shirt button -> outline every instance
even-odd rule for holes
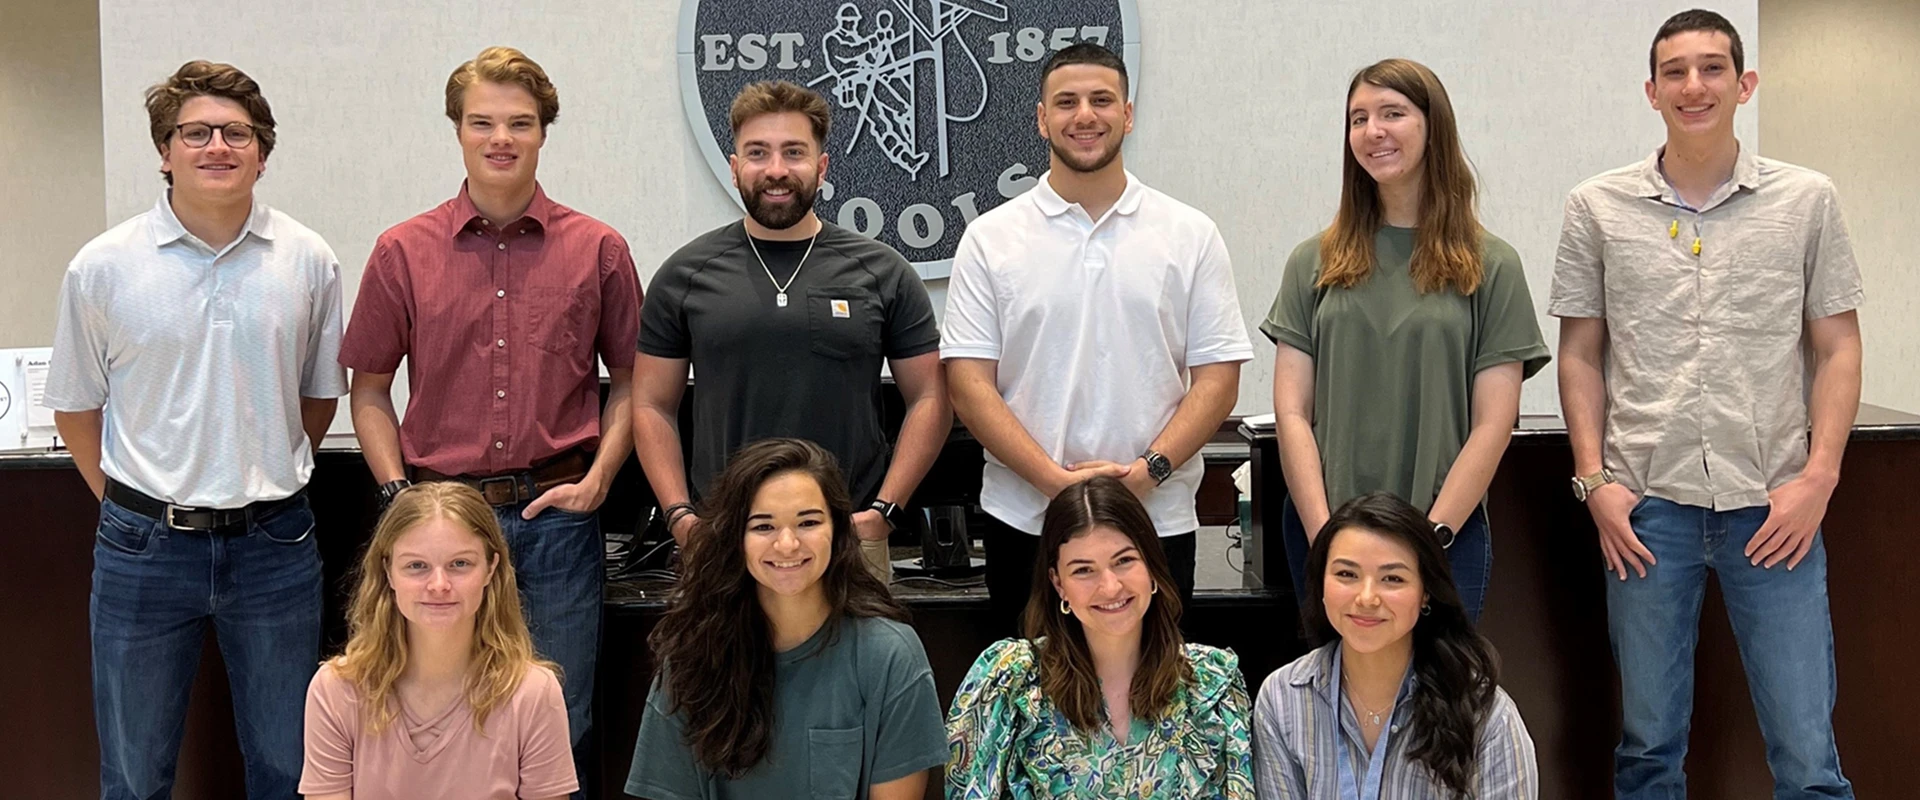
[[[504,448],[504,442],[500,441],[496,441],[493,446],[495,450],[500,450]]]
[[[503,290],[497,290],[496,295],[497,298],[504,298],[506,292],[502,289]]]
[[[525,234],[529,232],[529,228],[522,228],[520,231],[521,234]]]
[[[497,244],[497,248],[501,250],[506,250],[507,246],[505,242],[501,242]]]
[[[504,348],[506,342],[504,339],[498,339],[496,342],[496,347]]]
[[[496,390],[496,398],[503,398],[506,396],[506,392],[503,390]]]

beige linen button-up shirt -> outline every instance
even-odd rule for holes
[[[1862,285],[1832,181],[1822,173],[1754,155],[1743,146],[1732,177],[1696,211],[1685,204],[1660,171],[1661,150],[1638,164],[1601,173],[1576,187],[1568,197],[1548,310],[1553,316],[1607,319],[1607,406],[1602,461],[1629,489],[1675,502],[1722,511],[1768,504],[1768,491],[1796,477],[1806,464],[1808,429],[1804,321],[1854,310],[1864,301]]]

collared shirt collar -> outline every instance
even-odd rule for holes
[[[468,183],[463,180],[459,193],[453,201],[453,212],[447,234],[448,238],[455,238],[462,232],[469,229],[474,221],[483,217],[470,198]],[[540,184],[536,180],[534,194],[528,207],[521,218],[533,221],[543,231],[548,227],[554,204],[545,194]]]
[[[171,206],[170,197],[172,189],[168,188],[162,191],[154,207],[153,229],[155,247],[164,246],[188,237],[190,233],[179,220]],[[271,216],[264,205],[255,199],[252,205],[247,222],[243,227],[241,236],[252,235],[270,242],[273,238]]]
[[[1659,200],[1666,204],[1684,207],[1684,203],[1665,176],[1661,164],[1666,147],[1662,144],[1643,162],[1640,172],[1641,187],[1638,192],[1640,196]],[[1759,188],[1760,176],[1756,158],[1751,149],[1741,145],[1737,154],[1733,174],[1727,184],[1717,191],[1704,207],[1709,208],[1717,205],[1733,192],[1743,188],[1751,191]]]
[[[1036,205],[1046,216],[1057,216],[1066,212],[1076,204],[1068,202],[1055,191],[1049,181],[1051,170],[1041,175],[1037,184],[1032,191]],[[1138,178],[1127,171],[1122,171],[1126,178],[1126,186],[1122,194],[1113,206],[1110,213],[1130,215],[1137,211],[1144,196],[1145,188]]]

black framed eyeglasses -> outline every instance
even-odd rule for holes
[[[175,129],[178,133],[180,141],[188,147],[197,149],[206,147],[211,143],[214,131],[218,130],[223,141],[228,148],[241,149],[249,147],[255,139],[255,126],[241,122],[231,122],[221,126],[215,126],[201,122],[190,122],[176,125]]]

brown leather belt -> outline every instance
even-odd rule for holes
[[[502,506],[531,501],[555,486],[577,482],[585,477],[591,464],[585,449],[575,448],[534,466],[528,470],[489,476],[447,475],[422,467],[414,467],[415,482],[446,481],[459,482],[475,488],[491,506]]]

